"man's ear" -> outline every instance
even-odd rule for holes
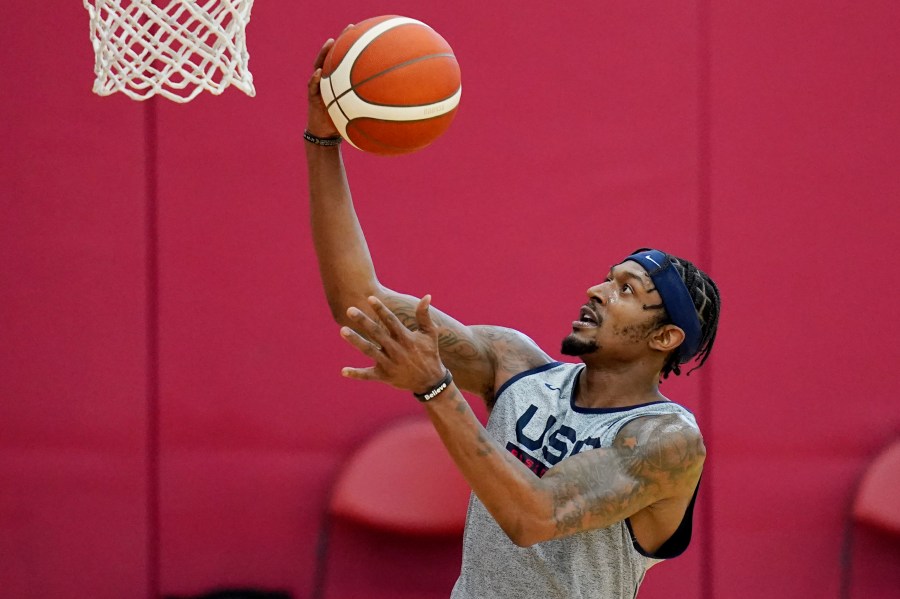
[[[667,324],[660,327],[653,332],[650,338],[649,343],[650,347],[656,350],[664,352],[669,352],[675,349],[681,345],[685,338],[684,331],[678,326],[671,324]]]

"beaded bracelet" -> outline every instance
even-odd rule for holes
[[[325,138],[314,135],[307,130],[304,130],[303,136],[305,140],[316,145],[328,147],[339,145],[343,140],[341,136],[329,137]]]

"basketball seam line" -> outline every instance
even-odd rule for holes
[[[438,118],[451,115],[456,109],[455,107],[453,110],[439,114],[434,116],[417,119],[390,121],[385,121],[395,124],[420,123],[434,120]],[[347,125],[361,121],[371,120],[376,121],[384,121],[376,117],[366,116],[361,116],[348,120]]]
[[[334,90],[332,78],[331,80],[330,76],[328,82],[331,89],[332,94],[336,98],[326,106],[326,110],[333,104],[337,103],[337,98]],[[337,107],[338,109],[347,121],[348,125],[351,120],[348,116],[343,110],[338,102]],[[345,130],[346,130],[346,125],[344,126]]]
[[[440,53],[438,54],[432,54],[419,57],[398,64],[372,75],[357,83],[352,85],[346,90],[339,95],[335,95],[334,99],[325,107],[327,108],[338,102],[338,100],[358,87],[388,72],[414,64],[423,60],[434,58],[455,58],[454,54],[450,53]],[[351,65],[350,70],[352,76],[352,70],[355,65],[355,60],[353,65]],[[452,95],[437,101],[438,102],[445,100],[453,95]],[[331,78],[329,75],[329,83],[331,83]],[[332,92],[334,95],[334,90],[332,86]],[[421,104],[424,106],[429,104]],[[373,102],[368,103],[377,104]]]
[[[357,98],[366,104],[372,106],[381,106],[389,108],[413,108],[433,106],[451,99],[458,94],[460,90],[458,89],[450,95],[426,104],[405,104],[401,105],[393,104],[384,104],[368,100],[362,97],[357,94]],[[413,119],[416,120],[427,120],[445,113],[436,114],[432,116],[428,116],[421,119]],[[356,117],[359,118],[375,118],[373,117]]]

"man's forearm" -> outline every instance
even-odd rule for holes
[[[475,493],[510,539],[518,545],[529,545],[544,536],[538,531],[543,525],[549,526],[552,511],[549,500],[549,495],[542,482],[511,454],[490,438],[460,392],[454,386],[426,404],[429,417],[453,460]]]
[[[373,265],[364,236],[354,209],[339,147],[323,147],[306,142],[310,203],[310,214],[312,234],[321,277],[329,305],[336,320],[344,321],[346,307],[363,298],[376,293],[378,285]]]

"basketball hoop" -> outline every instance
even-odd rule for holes
[[[249,56],[246,43],[245,29],[250,17],[253,0],[155,0],[83,0],[84,5],[90,15],[92,44],[95,52],[95,70],[94,93],[104,96],[121,91],[135,100],[145,100],[157,94],[179,103],[189,102],[205,89],[218,96],[231,84],[250,96],[256,95],[248,65]]]

